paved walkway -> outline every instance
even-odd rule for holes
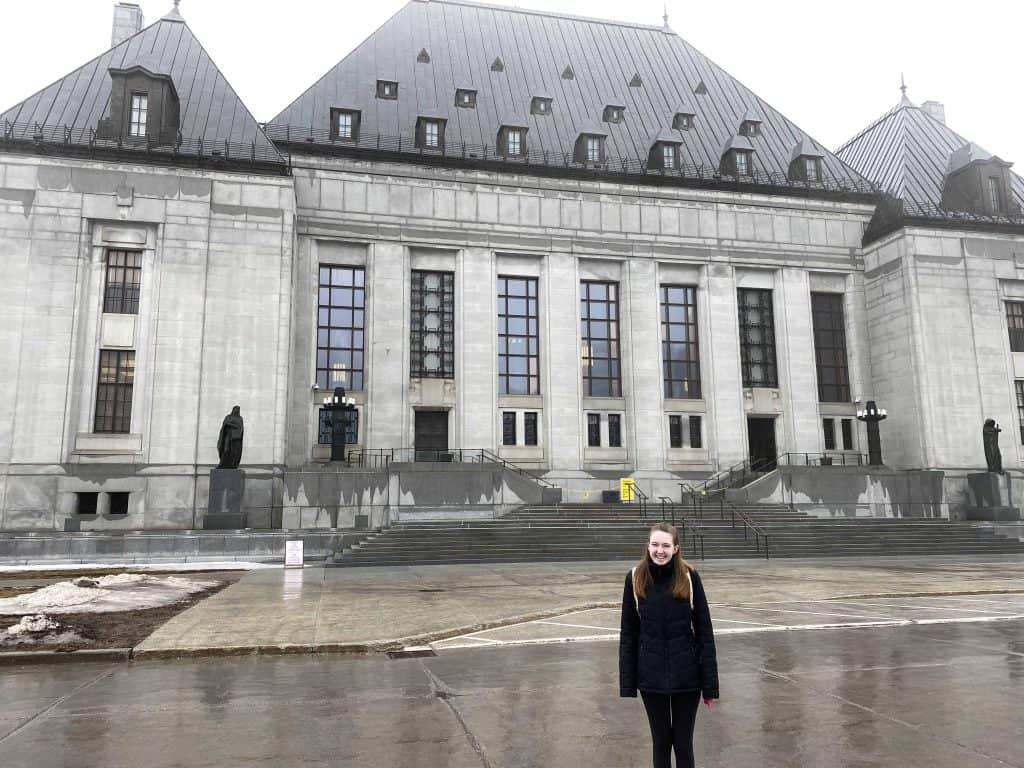
[[[357,652],[390,650],[574,612],[618,606],[629,562],[434,566],[284,570],[260,570],[249,573],[237,583],[170,620],[136,648],[135,658],[242,653],[298,653],[316,650]],[[722,630],[729,626],[724,620],[746,621],[755,613],[757,623],[770,624],[769,616],[780,615],[779,603],[798,604],[836,598],[871,601],[880,596],[952,595],[984,598],[984,593],[1024,593],[1024,557],[944,558],[906,560],[892,558],[801,561],[710,561],[699,565],[712,604],[734,606],[732,614],[715,609]],[[911,603],[891,603],[883,615],[890,621],[907,618]],[[880,614],[880,607],[847,605],[832,612],[864,616]],[[964,615],[956,606],[937,612],[938,604],[921,609],[952,617]],[[776,605],[774,614],[758,608]],[[599,624],[605,634],[608,621]]]

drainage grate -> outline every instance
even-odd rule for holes
[[[423,593],[439,593],[446,592],[446,590],[441,588],[422,588],[417,591]]]
[[[403,649],[388,651],[387,655],[389,659],[402,659],[409,658],[432,657],[437,656],[436,652],[429,646],[408,646]]]

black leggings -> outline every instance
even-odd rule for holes
[[[700,692],[696,691],[673,694],[663,694],[640,691],[651,729],[653,745],[653,768],[671,768],[671,755],[674,746],[677,768],[694,768],[693,739],[694,727],[700,700]]]

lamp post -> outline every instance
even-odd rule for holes
[[[330,458],[332,462],[345,460],[345,440],[351,412],[355,410],[355,400],[345,396],[345,390],[341,386],[334,389],[334,395],[324,397],[323,405],[330,415],[331,425],[331,453]]]
[[[879,466],[883,465],[881,449],[879,422],[887,418],[887,410],[877,408],[875,401],[869,400],[864,409],[859,409],[856,413],[857,419],[866,423],[868,443],[868,464],[872,466]]]

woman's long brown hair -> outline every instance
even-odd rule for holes
[[[680,600],[687,600],[690,596],[690,583],[686,576],[692,568],[684,561],[679,548],[670,562],[673,570],[672,596]],[[644,553],[640,561],[634,569],[633,584],[634,595],[638,598],[645,597],[647,589],[653,581],[649,566],[651,562],[646,543]],[[661,532],[669,534],[672,538],[673,545],[679,545],[679,539],[677,529],[669,523],[659,522],[651,526],[649,535],[655,532]]]

